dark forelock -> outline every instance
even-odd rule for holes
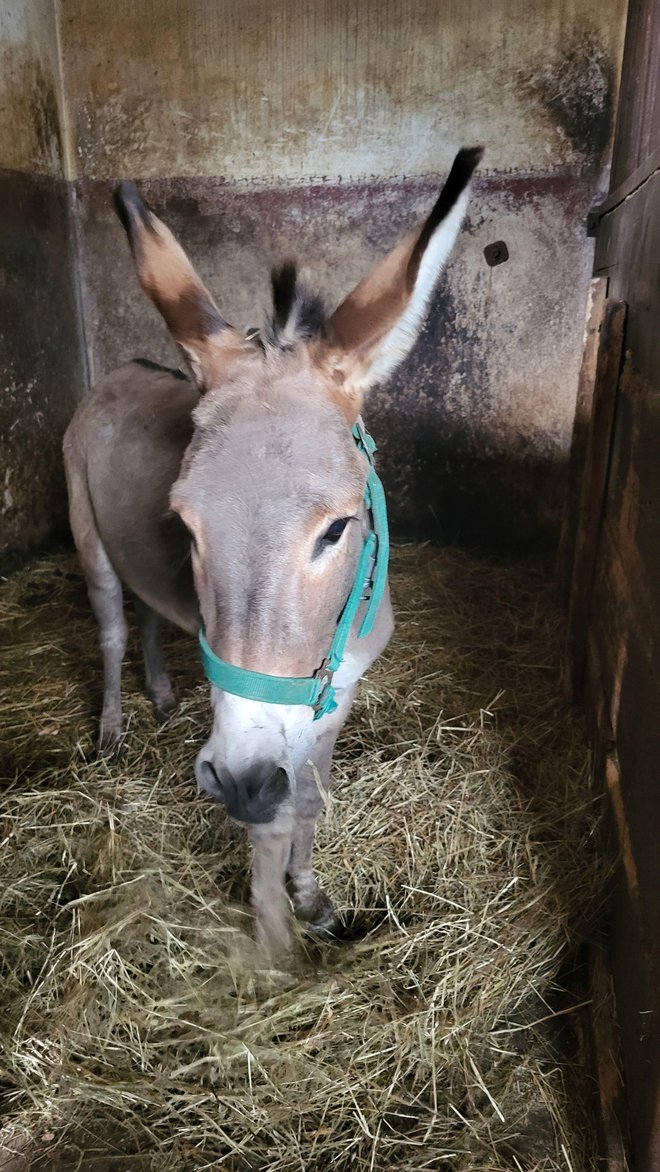
[[[280,266],[273,269],[271,275],[271,282],[273,302],[272,343],[280,348],[292,345],[297,341],[306,341],[312,338],[323,336],[326,322],[326,312],[321,298],[301,286],[298,282],[296,265],[291,261],[286,261]]]

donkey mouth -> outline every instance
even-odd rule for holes
[[[229,815],[237,821],[251,825],[268,823],[274,820],[281,802],[289,795],[291,787],[286,770],[280,767],[273,769],[272,765],[257,765],[237,780],[228,770],[223,768],[218,772],[210,760],[197,760],[195,770],[198,787],[225,806]]]

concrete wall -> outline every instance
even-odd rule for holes
[[[612,93],[608,86],[617,71],[622,49],[624,7],[618,0],[343,0],[157,0],[61,0],[62,49],[77,175],[95,179],[205,175],[265,182],[386,178],[446,172],[457,144],[478,139],[488,142],[490,171],[536,171],[563,165],[580,165],[606,144],[610,130]]]
[[[40,543],[64,522],[65,508],[60,443],[65,425],[83,388],[82,357],[74,283],[75,277],[61,136],[59,63],[56,12],[50,0],[12,0],[0,9],[0,552]]]
[[[59,104],[60,74],[56,12],[53,0],[8,0],[0,6],[0,164],[3,168],[63,178],[63,167]]]
[[[115,0],[59,0],[55,7],[64,101],[59,125],[64,174],[75,192],[77,265],[82,297],[85,356],[92,378],[138,352],[164,359],[174,356],[160,324],[137,290],[125,243],[110,209],[110,189],[119,178],[134,177],[181,237],[229,318],[239,325],[259,324],[264,311],[269,265],[287,254],[298,255],[331,305],[429,208],[458,146],[482,141],[487,151],[467,226],[417,351],[387,389],[374,394],[367,414],[379,441],[395,526],[400,532],[524,544],[553,539],[571,430],[586,288],[593,256],[583,228],[586,212],[606,185],[626,0],[443,0],[270,0]],[[482,248],[497,239],[506,239],[511,260],[489,269]]]

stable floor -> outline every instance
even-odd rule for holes
[[[417,546],[394,550],[392,580],[398,632],[364,683],[339,747],[332,790],[318,835],[317,872],[344,919],[342,939],[321,945],[300,928],[295,972],[265,970],[250,942],[249,861],[243,833],[195,789],[191,764],[210,724],[210,707],[192,639],[172,633],[168,659],[181,706],[166,726],[157,727],[141,690],[141,658],[134,636],[125,669],[126,736],[118,759],[99,759],[94,751],[102,675],[95,628],[75,559],[67,554],[36,561],[1,586],[2,650],[0,845],[0,1003],[0,1170],[183,1170],[447,1169],[458,1172],[540,1169],[585,1172],[597,1167],[592,1118],[594,1091],[584,1059],[580,949],[598,928],[608,870],[600,840],[600,800],[590,789],[583,725],[559,698],[560,619],[542,571],[535,563],[498,564],[456,550]]]

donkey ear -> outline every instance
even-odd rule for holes
[[[361,281],[330,318],[327,329],[328,347],[325,357],[333,371],[334,379],[348,398],[347,414],[359,413],[362,396],[371,386],[386,379],[412,348],[418,336],[436,284],[461,227],[468,201],[470,179],[483,154],[483,147],[463,148],[456,156],[447,180],[433,209],[422,227],[408,236]]]
[[[242,344],[242,336],[222,318],[209,292],[202,283],[185,253],[171,232],[143,201],[134,183],[125,181],[115,191],[115,207],[128,237],[141,286],[157,307],[190,366],[200,389],[208,389],[216,385],[226,372],[228,365]]]

